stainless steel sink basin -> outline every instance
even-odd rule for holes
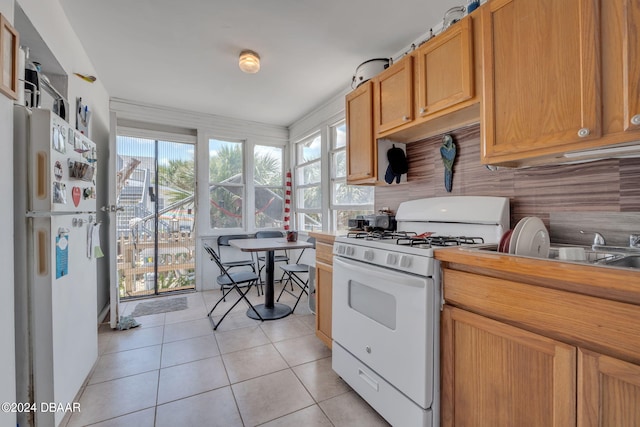
[[[603,264],[612,266],[632,268],[640,268],[640,255],[625,255],[616,259],[606,260],[602,261]]]
[[[621,258],[623,254],[605,251],[594,250],[586,248],[584,248],[585,260],[577,260],[573,262],[596,263],[603,263]],[[553,259],[560,260],[559,253],[560,252],[559,247],[551,247],[549,253],[548,258]]]
[[[640,253],[637,252],[629,253],[628,249],[621,247],[627,252],[617,251],[617,247],[612,247],[613,251],[606,247],[596,249],[588,247],[565,245],[559,246],[553,246],[549,249],[548,259],[565,262],[573,262],[625,268],[635,268],[640,269]],[[584,259],[578,260],[569,260],[560,258],[560,248],[563,247],[583,248],[584,252]],[[496,245],[483,245],[474,247],[475,250],[494,252],[498,251]]]

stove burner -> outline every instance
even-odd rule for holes
[[[484,239],[480,237],[454,236],[430,236],[423,238],[408,237],[406,238],[399,238],[396,243],[399,245],[411,246],[428,248],[434,246],[455,246],[477,244],[484,243]]]
[[[369,232],[361,231],[356,231],[356,230],[348,232],[347,238],[352,238],[370,240],[399,239],[408,239],[416,235],[416,233],[410,232],[391,231],[385,230],[379,229],[381,230],[374,230]]]

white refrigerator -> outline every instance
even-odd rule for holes
[[[83,383],[97,359],[97,286],[96,257],[100,255],[98,232],[99,227],[96,223],[96,181],[97,154],[95,144],[51,111],[16,106],[14,110],[14,175],[15,270],[17,402],[31,402],[37,410],[18,414],[19,426],[58,426],[65,415],[64,411],[50,411],[48,404],[72,404]]]

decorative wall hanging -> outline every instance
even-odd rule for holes
[[[19,34],[4,16],[0,13],[0,92],[15,101],[18,97],[18,79],[19,81],[18,66]]]
[[[455,160],[456,154],[456,146],[451,135],[447,134],[443,134],[443,140],[442,145],[440,149],[440,152],[444,166],[444,180],[445,188],[447,192],[452,192],[453,170],[453,165]]]

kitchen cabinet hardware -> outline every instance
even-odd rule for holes
[[[409,120],[409,117],[405,115],[404,117],[403,115],[403,121],[405,121],[405,122]]]
[[[640,114],[637,114],[631,118],[631,123],[634,125],[640,125]]]
[[[426,112],[426,108],[422,107],[423,108],[420,108],[419,112],[420,114],[424,114]]]
[[[578,136],[582,138],[584,138],[590,135],[591,132],[590,131],[588,128],[581,128],[578,132]]]

